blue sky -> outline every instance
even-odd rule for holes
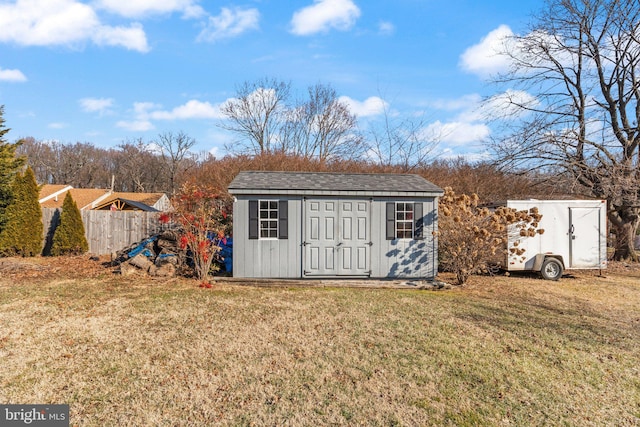
[[[64,143],[87,142],[106,148],[139,138],[150,143],[162,131],[183,131],[198,141],[195,150],[224,154],[223,144],[232,138],[220,128],[219,106],[234,95],[236,86],[268,76],[291,82],[293,88],[301,93],[314,83],[331,84],[363,124],[380,119],[383,102],[394,115],[425,117],[425,131],[438,136],[437,155],[446,156],[462,154],[478,157],[487,152],[482,140],[491,134],[491,128],[477,110],[479,100],[495,94],[498,89],[488,84],[486,79],[506,65],[494,53],[501,36],[525,31],[531,15],[544,5],[542,1],[398,0],[319,0],[219,2],[199,0],[0,0],[0,105],[4,105],[9,140],[31,136],[40,140],[56,140]]]

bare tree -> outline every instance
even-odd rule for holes
[[[637,258],[633,246],[633,238],[640,222],[640,153],[638,149],[640,141],[640,75],[640,5],[637,0],[549,0],[547,9],[538,14],[529,34],[505,40],[504,53],[511,58],[511,70],[496,79],[496,83],[514,86],[502,95],[488,100],[488,104],[495,104],[496,98],[502,101],[504,132],[493,143],[502,165],[514,168],[556,170],[569,174],[586,196],[607,199],[610,220],[616,235],[616,259]]]
[[[163,164],[162,159],[157,155],[153,153],[149,145],[142,140],[142,137],[135,140],[124,142],[118,146],[117,157],[117,167],[116,186],[122,191],[142,192],[149,191],[162,191],[166,190],[166,182],[163,178],[162,168]]]
[[[369,129],[370,145],[369,150],[375,161],[385,166],[397,166],[407,173],[418,167],[425,165],[427,161],[431,159],[434,150],[437,146],[439,141],[439,135],[430,135],[425,132],[426,120],[422,117],[395,116],[390,113],[388,104],[383,103],[383,117],[381,122],[372,123]]]
[[[220,123],[221,128],[234,132],[239,138],[235,145],[227,147],[228,151],[245,154],[262,154],[271,152],[276,144],[283,115],[290,92],[290,83],[283,82],[272,78],[264,78],[254,82],[246,82],[237,89],[236,97],[227,101],[221,108],[221,112],[228,119]]]
[[[226,145],[227,151],[238,154],[260,155],[278,153],[291,154],[309,159],[314,158],[323,161],[333,158],[356,158],[364,152],[363,139],[357,128],[357,119],[349,110],[348,106],[339,100],[336,92],[330,85],[318,84],[309,87],[305,97],[299,100],[291,101],[291,84],[273,79],[264,78],[254,82],[247,82],[238,88],[236,97],[226,102],[220,109],[227,119],[219,124],[221,128],[234,132],[239,138],[235,145]]]
[[[176,133],[170,132],[165,132],[160,134],[155,142],[161,153],[161,158],[166,168],[166,172],[168,176],[168,189],[171,195],[175,195],[179,186],[177,181],[180,174],[184,173],[194,164],[192,160],[194,156],[189,150],[195,145],[196,141],[192,138],[182,131]]]
[[[37,141],[32,137],[26,137],[21,140],[22,144],[18,148],[19,155],[27,159],[27,162],[34,172],[37,182],[41,184],[46,183],[52,183],[50,159],[50,147],[41,141]]]
[[[24,139],[19,153],[27,157],[27,161],[32,168],[39,183],[66,184],[79,188],[106,187],[110,181],[111,172],[108,166],[109,158],[108,151],[97,147],[89,143],[64,144],[58,141],[38,141],[30,137]]]
[[[348,105],[340,101],[335,90],[330,85],[316,84],[308,88],[308,99],[298,102],[296,106],[288,110],[286,117],[286,122],[283,126],[280,140],[283,152],[300,156],[308,159],[313,158],[323,161],[333,158],[358,158],[364,151],[363,139],[357,128],[357,117],[350,112]]]

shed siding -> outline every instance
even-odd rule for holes
[[[301,197],[295,198],[273,196],[269,197],[247,196],[237,196],[234,206],[234,244],[233,269],[235,277],[258,278],[303,278],[304,259],[303,236],[304,205]],[[424,221],[423,240],[407,239],[386,239],[386,210],[387,202],[396,202],[391,198],[373,199],[371,206],[370,226],[372,243],[370,255],[371,278],[416,278],[431,279],[437,275],[437,243],[433,233],[437,228],[437,203],[435,198],[412,199],[408,198],[397,201],[423,203]],[[249,200],[260,199],[288,200],[288,239],[249,239],[248,228]],[[357,198],[347,200],[365,200],[369,202],[370,198]]]
[[[423,204],[424,220],[422,240],[406,239],[396,239],[386,240],[385,231],[387,227],[386,220],[386,202],[393,202],[397,199],[381,199],[374,200],[372,211],[372,239],[373,243],[371,255],[372,259],[372,277],[381,278],[422,278],[431,279],[437,275],[437,242],[433,232],[437,230],[437,206],[435,198],[415,199],[403,199],[396,200]]]
[[[269,196],[260,197],[238,196],[233,208],[234,228],[233,270],[236,277],[257,278],[301,278],[301,245],[302,239],[301,232],[302,228],[301,223],[301,200],[288,197]],[[288,200],[288,239],[249,239],[248,221],[249,215],[249,199],[254,200],[260,199],[281,200]]]

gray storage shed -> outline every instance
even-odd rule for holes
[[[437,273],[437,241],[436,237],[438,196],[443,195],[443,190],[418,175],[408,174],[378,174],[248,171],[239,173],[229,185],[229,192],[234,196],[233,219],[233,271],[235,277],[262,278],[351,277],[433,279]]]

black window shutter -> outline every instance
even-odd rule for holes
[[[414,205],[414,216],[415,220],[414,229],[414,240],[424,240],[424,232],[423,209],[423,202],[416,202]]]
[[[258,224],[258,200],[249,200],[249,231],[248,235],[249,239],[258,239],[259,235]]]
[[[386,240],[391,240],[395,239],[395,202],[386,202]]]
[[[279,234],[278,237],[280,239],[288,239],[288,201],[284,200],[280,200],[278,208],[278,222],[279,220],[278,229]]]

